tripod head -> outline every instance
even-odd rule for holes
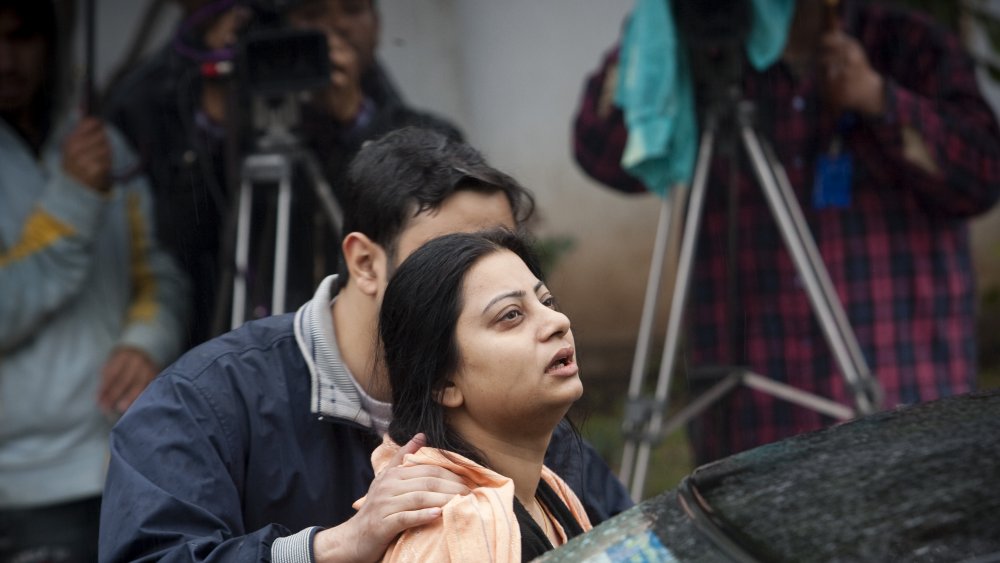
[[[751,19],[749,0],[702,0],[696,1],[678,0],[671,3],[681,42],[687,53],[695,89],[697,107],[702,123],[710,116],[733,114],[743,94],[742,81],[745,64],[744,46],[750,31]]]
[[[253,14],[249,24],[239,37],[235,63],[235,87],[248,111],[242,122],[248,126],[255,145],[251,150],[262,152],[272,152],[299,146],[295,131],[300,122],[300,104],[313,92],[329,85],[331,68],[326,37],[320,30],[295,29],[288,22],[285,14],[290,7],[297,3],[293,0],[239,0]]]

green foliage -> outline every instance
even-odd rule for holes
[[[978,346],[978,365],[980,377],[980,385],[986,387],[1000,386],[1000,287],[990,286],[981,290],[978,316],[977,320]]]
[[[556,266],[561,259],[576,246],[575,238],[568,236],[557,236],[542,237],[535,241],[534,249],[538,256],[543,273],[548,276],[554,271]]]
[[[693,468],[693,461],[685,430],[680,430],[669,435],[661,442],[654,446],[651,453],[651,459],[647,469],[647,477],[643,498],[649,498],[664,491],[674,488]],[[580,428],[582,434],[614,471],[618,472],[618,465],[621,460],[624,441],[621,431],[622,416],[620,408],[611,413],[605,414],[594,414],[586,418]]]

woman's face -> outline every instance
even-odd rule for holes
[[[460,392],[464,420],[490,432],[510,430],[521,432],[541,431],[550,432],[583,391],[575,354],[574,341],[568,318],[555,309],[555,302],[548,289],[531,272],[517,254],[503,250],[484,256],[467,272],[463,284],[462,307],[457,322],[455,336],[459,352],[459,366],[451,381],[453,385],[451,393]],[[458,428],[465,435],[469,428]]]

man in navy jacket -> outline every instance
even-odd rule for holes
[[[454,475],[439,468],[398,467],[403,454],[420,448],[419,437],[404,447],[394,467],[374,477],[369,456],[390,421],[388,378],[377,366],[377,314],[386,284],[396,266],[416,248],[437,235],[503,225],[515,229],[533,212],[533,199],[514,179],[490,167],[473,148],[432,131],[408,128],[390,134],[362,149],[350,167],[340,274],[324,279],[313,298],[295,313],[255,321],[195,348],[158,377],[115,427],[101,520],[100,560],[105,561],[165,560],[176,561],[373,561],[401,530],[439,518],[441,505],[465,489]],[[563,429],[553,439],[546,462],[570,483],[596,523],[631,506],[627,494],[592,448]],[[356,513],[350,504],[367,493],[369,501]]]

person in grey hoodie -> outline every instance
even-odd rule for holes
[[[52,2],[33,0],[0,0],[0,253],[0,561],[96,561],[97,525],[108,456],[108,435],[114,419],[127,408],[160,369],[181,352],[188,290],[187,280],[154,240],[148,187],[142,176],[119,180],[114,171],[130,169],[133,159],[122,138],[96,118],[75,116],[58,110],[59,28]]]

